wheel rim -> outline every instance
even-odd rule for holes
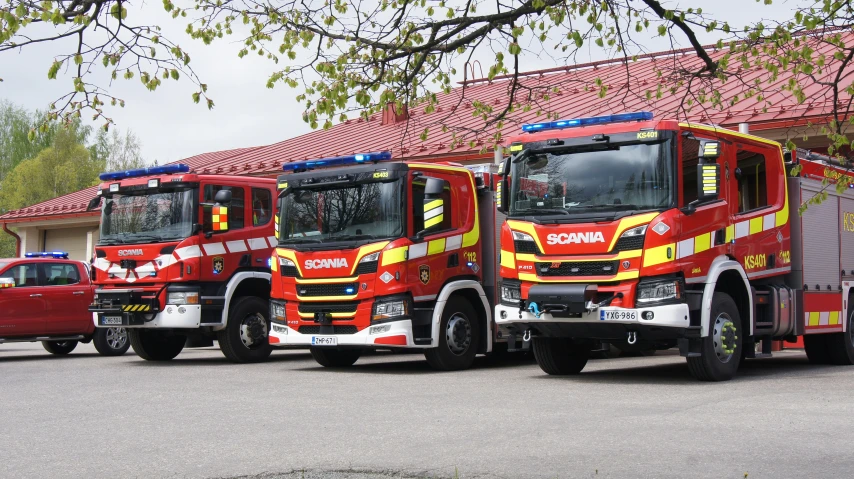
[[[115,350],[120,349],[127,343],[128,337],[126,328],[108,328],[106,334],[106,339],[107,343],[110,348]]]
[[[726,313],[720,313],[715,319],[713,326],[713,330],[712,337],[717,358],[723,363],[728,363],[734,357],[737,345],[738,331],[736,326],[731,317]]]
[[[456,313],[449,319],[446,331],[447,343],[451,352],[456,355],[463,355],[468,349],[472,341],[472,330],[470,321],[463,313]]]
[[[267,323],[265,318],[261,314],[255,313],[246,316],[242,321],[240,327],[240,338],[245,347],[251,349],[256,348],[262,345],[268,336]]]

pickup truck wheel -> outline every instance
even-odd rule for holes
[[[97,328],[93,337],[93,342],[96,349],[102,356],[119,356],[125,354],[130,347],[130,342],[128,338],[128,333],[126,328]]]
[[[576,375],[580,373],[588,362],[591,352],[590,348],[582,345],[574,344],[571,339],[565,338],[533,337],[532,347],[537,363],[543,371],[550,375]]]
[[[182,350],[186,341],[186,336],[169,334],[163,331],[131,328],[127,329],[131,346],[136,354],[143,359],[151,361],[168,361],[174,359]]]
[[[439,331],[439,347],[425,350],[425,357],[430,366],[435,369],[448,371],[468,369],[473,364],[478,348],[480,323],[477,314],[467,300],[459,296],[451,296],[443,310]]]
[[[735,375],[741,361],[744,335],[738,309],[732,298],[724,293],[714,293],[711,306],[709,333],[707,337],[701,339],[700,357],[687,357],[687,361],[691,374],[697,379],[703,381],[723,381],[732,379]]]
[[[42,344],[45,350],[55,355],[67,355],[77,347],[78,341],[71,340],[69,341],[43,341]]]
[[[222,353],[231,361],[237,363],[257,362],[265,360],[270,356],[272,349],[268,339],[269,325],[269,305],[263,300],[256,297],[245,297],[240,299],[230,308],[227,324],[225,329],[217,333],[217,337]]]
[[[310,353],[317,363],[325,367],[345,367],[352,366],[359,358],[361,354],[361,350],[345,350],[318,348],[310,348]]]

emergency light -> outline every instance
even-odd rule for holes
[[[555,121],[529,124],[523,124],[522,128],[523,132],[533,132],[595,125],[622,122],[653,120],[653,113],[646,111],[636,112],[591,117],[559,120]]]
[[[190,171],[190,166],[186,164],[171,164],[167,165],[142,168],[130,170],[111,172],[106,172],[99,175],[100,180],[105,181],[126,179],[127,178],[141,177],[155,175],[165,174],[186,173]]]
[[[68,259],[68,253],[59,251],[53,251],[51,252],[30,252],[25,254],[25,257],[30,258],[49,258]]]
[[[317,168],[322,168],[336,166],[342,166],[371,163],[372,162],[387,161],[392,159],[392,155],[390,151],[382,151],[378,152],[324,158],[287,163],[283,164],[283,171],[299,171]]]

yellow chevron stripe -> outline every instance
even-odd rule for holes
[[[442,199],[438,199],[424,204],[423,209],[425,213],[439,207],[443,206],[443,201]]]
[[[341,319],[352,318],[356,316],[356,311],[351,313],[330,313],[333,319]],[[314,313],[306,313],[300,312],[299,315],[302,318],[306,318],[306,319],[314,317]]]
[[[675,255],[675,243],[674,243],[646,249],[644,253],[643,266],[646,267],[652,266],[668,262],[674,261]]]
[[[381,266],[385,266],[402,262],[406,260],[406,255],[408,250],[408,246],[404,246],[400,247],[394,248],[384,251],[382,254]]]

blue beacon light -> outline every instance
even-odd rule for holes
[[[390,151],[381,151],[379,152],[365,153],[316,159],[286,163],[282,167],[283,171],[300,171],[318,168],[364,164],[382,161],[388,161],[392,159],[392,155]]]
[[[30,252],[25,254],[25,257],[30,258],[51,258],[68,259],[68,253],[59,251],[52,251],[50,252]]]
[[[565,119],[548,122],[525,124],[522,127],[523,132],[533,132],[596,125],[622,122],[639,121],[647,121],[653,119],[653,112],[642,111],[641,112],[625,113],[601,116],[570,119]]]
[[[112,181],[131,178],[165,174],[187,173],[191,170],[188,164],[171,164],[169,165],[157,166],[121,171],[100,173],[99,178],[102,181]]]

